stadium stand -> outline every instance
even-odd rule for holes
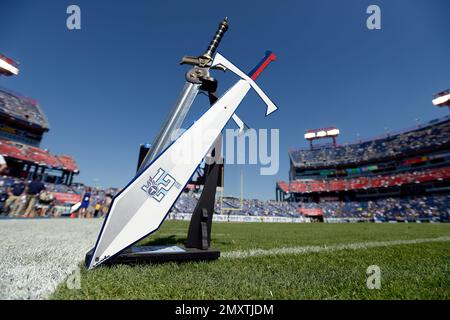
[[[232,197],[223,197],[222,202],[219,198],[215,206],[215,214],[227,214],[247,216],[268,216],[291,217],[298,217],[297,205],[286,202],[264,201],[253,199],[240,199]],[[198,194],[191,192],[187,192],[181,194],[174,206],[172,210],[175,213],[191,213],[193,212],[198,200]]]
[[[450,116],[428,122],[416,128],[352,144],[340,146],[327,145],[309,149],[289,150],[290,161],[289,182],[279,181],[276,185],[276,199],[297,203],[300,214],[322,216],[326,218],[363,218],[377,221],[386,220],[407,220],[448,221],[449,212],[450,170]]]
[[[45,133],[49,131],[50,126],[44,113],[36,101],[4,88],[0,88],[0,153],[6,161],[6,169],[1,171],[4,177],[0,177],[0,200],[2,213],[6,214],[2,204],[12,195],[7,192],[9,187],[19,182],[25,185],[35,178],[41,177],[46,185],[46,191],[40,193],[38,205],[46,210],[36,210],[43,214],[46,213],[48,208],[51,212],[62,212],[67,211],[67,206],[79,201],[80,195],[71,188],[74,176],[80,172],[74,159],[66,155],[57,156],[39,147]],[[24,204],[31,198],[24,197]]]
[[[39,105],[35,100],[25,97],[6,88],[0,88],[0,153],[7,160],[8,170],[6,174],[12,177],[30,179],[38,175],[43,175],[47,182],[70,185],[73,181],[74,176],[80,172],[75,161],[72,157],[65,155],[56,156],[41,148],[40,146],[44,133],[48,132],[50,127],[46,117]]]
[[[7,140],[0,139],[0,152],[3,156],[12,160],[19,160],[23,162],[45,167],[49,168],[65,170],[72,172],[78,172],[78,168],[74,159],[67,155],[57,156],[52,155],[46,150],[20,143]]]
[[[449,205],[450,195],[435,195],[433,196],[394,198],[389,197],[372,201],[350,202],[337,201],[316,203],[304,203],[300,204],[300,211],[315,209],[321,211],[325,218],[354,218],[367,219],[364,221],[397,221],[401,222],[408,221],[410,222],[421,221],[449,222],[450,210]]]
[[[332,166],[368,163],[395,158],[401,156],[419,154],[432,150],[436,150],[448,146],[450,142],[450,115],[441,119],[432,121],[414,130],[396,134],[381,138],[344,146],[339,146],[335,147],[331,146],[310,150],[291,150],[289,154],[292,164],[297,168],[327,168]]]
[[[70,186],[62,184],[56,184],[45,182],[45,192],[47,197],[39,200],[36,205],[36,209],[38,210],[43,207],[47,208],[45,216],[50,217],[58,217],[68,213],[71,206],[80,201],[86,186],[79,184]],[[94,206],[97,204],[101,204],[102,208],[102,216],[106,213],[111,199],[119,190],[115,188],[100,189],[102,188],[91,188],[92,190],[91,202],[90,210],[94,211]],[[25,185],[29,184],[31,181],[23,178],[19,178],[4,176],[0,178],[0,210],[4,215],[9,213],[5,211],[4,205],[8,197],[8,188],[12,187],[14,184],[21,183]],[[18,217],[23,216],[23,212],[18,215]]]
[[[282,181],[278,182],[278,188],[282,189],[284,193],[305,193],[343,191],[363,189],[365,190],[386,187],[400,186],[410,184],[416,184],[429,181],[443,181],[450,178],[450,167],[445,167],[443,168],[432,169],[421,171],[416,171],[408,173],[402,173],[386,175],[382,175],[371,177],[365,177],[344,179],[314,180],[294,180],[289,185]]]
[[[20,95],[4,88],[0,88],[0,113],[24,122],[32,124],[40,127],[45,129],[49,129],[49,123],[41,109],[38,103],[34,100],[29,98],[23,97]]]
[[[222,206],[218,200],[215,207],[215,214],[222,215],[253,216],[303,217],[315,218],[320,221],[339,222],[389,222],[446,222],[450,221],[449,195],[431,195],[427,196],[405,197],[401,198],[391,197],[365,201],[330,201],[317,203],[313,202],[302,203],[240,199],[230,197],[224,198]],[[192,213],[198,200],[196,195],[191,193],[182,193],[171,212],[178,213]]]
[[[77,165],[74,159],[71,157],[67,155],[59,155],[61,156],[57,156],[57,158],[61,164],[62,168],[69,171],[74,172],[78,172],[79,170]]]

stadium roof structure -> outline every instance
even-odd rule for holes
[[[24,97],[19,94],[12,91],[8,89],[0,87],[0,115],[8,117],[31,126],[40,128],[46,131],[50,129],[49,123],[45,115],[36,100],[30,98]]]
[[[62,165],[64,169],[69,170],[67,171],[77,172],[79,171],[78,167],[75,161],[71,156],[65,155],[59,155],[61,156],[57,156],[57,157],[59,161]]]
[[[78,167],[75,161],[72,157],[65,155],[56,156],[51,154],[46,150],[12,141],[6,140],[0,140],[0,152],[4,157],[8,157],[17,160],[31,163],[35,164],[39,166],[44,166],[49,168],[63,170],[78,173],[79,171]]]
[[[20,74],[19,73],[18,63],[16,62],[12,59],[0,54],[0,75],[11,76]]]

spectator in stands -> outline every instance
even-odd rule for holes
[[[40,193],[44,190],[45,190],[45,186],[40,175],[39,175],[30,183],[29,184],[27,190],[27,208],[25,212],[25,217],[34,217],[35,215],[35,209],[36,205],[39,200]]]
[[[5,203],[4,212],[12,216],[16,216],[22,211],[24,206],[22,204],[24,201],[23,197],[26,197],[27,187],[24,181],[18,180],[12,186],[7,189],[8,198]]]
[[[94,214],[94,218],[97,218],[101,210],[101,205],[99,200],[98,200],[95,205],[94,210],[95,208]]]
[[[93,218],[95,212],[95,208],[94,203],[93,201],[90,201],[90,203],[86,211],[86,213],[85,217],[88,218]]]
[[[87,209],[89,208],[89,204],[91,199],[91,188],[87,186],[82,196],[82,200],[80,208],[78,211],[78,218],[82,218],[87,216]]]
[[[41,217],[47,216],[50,211],[50,215],[51,215],[51,211],[54,205],[54,197],[52,192],[44,191],[40,193],[39,198],[39,205],[38,203],[39,211],[39,216],[43,216]]]
[[[112,200],[112,195],[108,193],[105,198],[103,202],[102,209],[102,216],[105,216],[107,213],[111,204]]]
[[[0,154],[0,175],[5,173],[5,172],[7,168],[7,164],[5,159],[3,155]]]

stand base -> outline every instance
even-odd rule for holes
[[[173,262],[205,261],[217,260],[220,256],[220,251],[214,250],[212,249],[202,250],[194,248],[187,248],[175,246],[132,246],[117,256],[104,262],[103,265],[126,264],[130,265],[133,264],[143,264]],[[93,248],[86,255],[85,264],[87,267],[93,254]]]

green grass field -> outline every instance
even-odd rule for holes
[[[89,271],[83,268],[81,272],[81,289],[69,290],[65,283],[61,283],[51,298],[56,299],[450,299],[450,241],[390,245],[367,248],[332,250],[336,244],[362,243],[384,241],[425,239],[450,236],[450,225],[442,224],[275,224],[253,223],[214,223],[213,228],[213,247],[229,255],[213,262],[153,265],[103,267]],[[188,223],[168,220],[161,229],[150,238],[143,240],[142,244],[182,244],[185,240]],[[366,270],[369,265],[378,265],[381,270],[381,289],[369,290],[366,285],[367,276]],[[307,246],[332,246],[329,251],[315,252],[277,253],[278,248],[304,247]],[[232,252],[250,249],[274,249],[265,255],[234,259]]]

